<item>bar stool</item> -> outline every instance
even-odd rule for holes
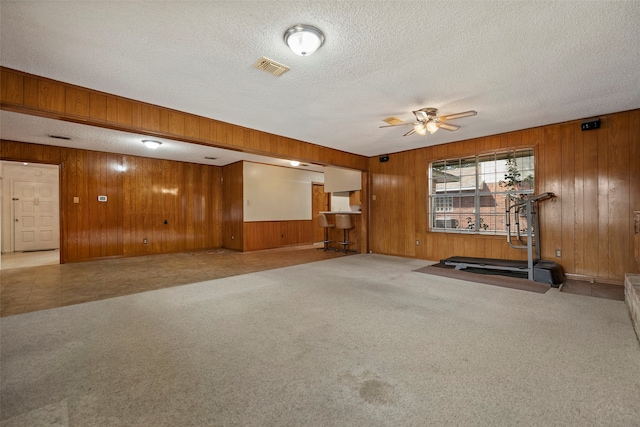
[[[348,241],[348,230],[353,228],[353,223],[351,217],[351,215],[347,214],[337,214],[335,217],[336,228],[343,230],[343,241],[337,243],[344,246],[343,253],[353,252],[357,252],[354,250],[349,250],[348,246],[354,242]],[[335,250],[338,251],[338,249]]]
[[[318,249],[322,249],[325,251],[330,250],[329,243],[334,241],[333,240],[329,240],[329,228],[334,228],[336,224],[331,224],[329,223],[325,214],[319,214],[318,217],[318,224],[319,226],[324,228],[325,230],[325,237],[323,242],[324,246],[321,248],[316,248]]]

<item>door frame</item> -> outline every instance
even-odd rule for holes
[[[0,159],[0,162],[4,162],[2,178],[0,185],[4,185],[6,181],[6,171],[4,167],[8,163],[26,163],[34,165],[42,165],[53,166],[57,168],[58,204],[58,223],[59,263],[62,264],[62,258],[64,241],[63,236],[63,221],[64,213],[62,207],[62,163],[37,162],[32,160],[8,159]],[[15,228],[13,224],[15,221],[15,208],[12,200],[8,201],[12,203],[8,209],[10,213],[9,220],[11,224],[10,229],[9,248],[3,248],[8,252],[15,252]],[[3,190],[0,194],[0,210],[4,210],[6,197]],[[9,198],[14,199],[13,188],[13,184],[14,180],[10,179],[8,183],[9,187]],[[2,233],[0,231],[0,238],[4,238]],[[0,222],[0,229],[4,228]]]
[[[316,228],[318,228],[317,219],[317,215],[320,210],[316,212],[314,209],[314,195],[313,197],[314,192],[313,190],[315,186],[319,186],[323,187],[323,194],[325,194],[325,198],[327,203],[327,211],[331,211],[331,198],[329,193],[324,192],[324,182],[312,182],[312,189],[311,193],[312,199],[312,225],[313,229],[312,234],[312,243],[316,243],[314,235],[315,237]],[[324,241],[324,233],[322,238]]]

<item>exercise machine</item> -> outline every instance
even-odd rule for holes
[[[555,197],[554,193],[546,192],[535,196],[527,197],[515,197],[508,194],[505,201],[505,215],[507,234],[507,243],[513,248],[527,250],[527,260],[513,260],[465,257],[454,256],[441,261],[445,265],[454,266],[456,270],[463,270],[468,268],[509,271],[516,273],[526,273],[528,279],[558,287],[564,282],[564,275],[560,265],[552,261],[541,260],[540,235],[538,216],[538,203]],[[520,223],[520,218],[526,218],[526,226],[521,230]],[[512,219],[515,227],[513,234],[511,229]]]

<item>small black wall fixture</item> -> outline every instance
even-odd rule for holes
[[[586,120],[581,123],[581,130],[584,131],[596,129],[600,128],[601,124],[601,122],[600,118],[593,118],[595,119],[590,119]]]
[[[388,162],[389,160],[389,155],[383,155],[379,157],[379,161],[382,162]]]

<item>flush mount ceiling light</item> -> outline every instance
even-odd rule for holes
[[[291,162],[290,160],[290,165],[296,167],[300,165],[300,162],[298,161],[292,160]]]
[[[153,149],[157,149],[162,143],[158,141],[152,140],[142,140],[142,143],[148,148]]]
[[[300,56],[308,56],[315,52],[324,42],[324,34],[317,28],[309,25],[299,24],[290,28],[285,32],[284,37],[285,42],[293,52]]]

